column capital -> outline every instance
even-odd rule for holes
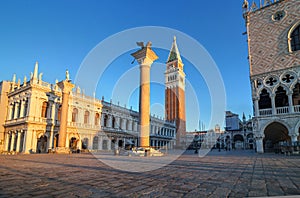
[[[142,46],[145,44],[142,44],[141,49],[131,54],[138,62],[141,65],[146,65],[150,66],[153,62],[154,61],[158,59],[158,57],[155,52],[151,49],[151,42],[148,42],[146,47]]]
[[[57,84],[62,91],[64,93],[68,94],[72,91],[71,90],[76,86],[69,81],[69,80],[64,80],[57,83]]]

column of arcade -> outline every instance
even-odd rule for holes
[[[16,130],[14,131],[10,131],[6,133],[5,138],[5,151],[10,152],[14,152],[12,151],[18,152],[22,152],[23,150],[24,134],[24,130]]]

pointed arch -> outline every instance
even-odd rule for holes
[[[289,52],[292,52],[300,50],[300,21],[299,21],[293,25],[288,32],[288,47]]]
[[[267,89],[266,90],[265,88],[261,90],[259,94],[259,99],[258,103],[259,109],[267,109],[272,108],[272,104],[270,94]]]
[[[268,87],[260,87],[262,88],[258,89],[257,93],[257,97],[259,97],[261,93],[264,89],[271,95],[272,95],[272,89]]]
[[[275,107],[282,107],[289,106],[289,102],[287,93],[286,88],[285,86],[281,85],[279,86],[275,89],[274,88],[275,94]]]
[[[276,94],[276,92],[278,88],[278,87],[282,87],[287,93],[291,91],[290,90],[288,86],[284,84],[280,83],[276,84],[278,85],[275,85],[272,91],[272,94]]]

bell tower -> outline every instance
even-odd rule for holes
[[[165,80],[165,116],[167,121],[174,122],[176,123],[176,147],[180,147],[185,146],[186,142],[185,140],[186,132],[186,126],[185,103],[185,74],[183,70],[183,65],[177,45],[176,40],[175,35],[170,52],[166,63]]]

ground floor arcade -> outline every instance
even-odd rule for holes
[[[256,145],[256,149],[258,153],[271,152],[277,152],[278,148],[284,146],[295,146],[295,153],[300,148],[296,148],[299,143],[300,139],[299,135],[300,131],[300,121],[296,118],[288,118],[286,119],[282,118],[284,119],[261,120],[257,120],[256,123],[256,128],[258,129],[255,133]]]
[[[117,148],[128,149],[139,146],[138,141],[138,136],[135,134],[106,132],[100,132],[92,131],[89,133],[88,131],[78,132],[71,129],[67,133],[66,143],[66,147],[70,149],[71,152],[78,152],[81,150],[87,150],[91,151],[102,150],[113,150]],[[25,129],[13,129],[15,130],[10,130],[5,133],[5,152],[28,153],[44,153],[53,152],[58,145],[59,135],[57,131],[52,131]],[[150,146],[156,148],[174,149],[175,144],[175,139],[171,139],[163,137],[150,137]]]

